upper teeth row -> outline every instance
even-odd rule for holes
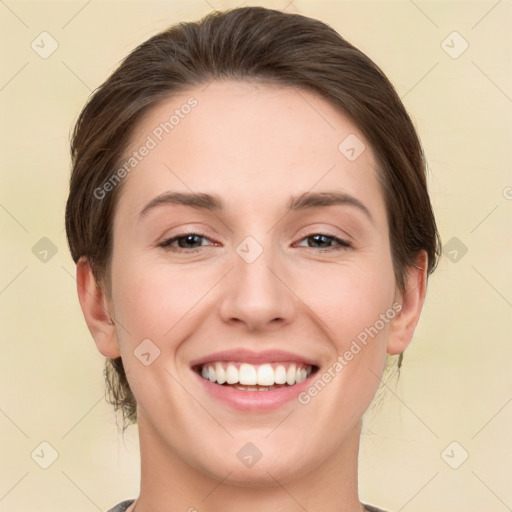
[[[238,366],[232,363],[223,364],[218,362],[204,365],[201,370],[202,377],[218,384],[233,384],[252,385],[271,386],[275,384],[285,384],[292,385],[304,381],[310,374],[312,370],[312,366],[297,365],[294,363],[285,364],[288,368],[280,364],[273,368],[272,364],[252,365],[244,362]]]

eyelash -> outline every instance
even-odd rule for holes
[[[159,246],[169,251],[180,253],[185,252],[190,254],[199,251],[204,245],[197,248],[187,249],[171,246],[171,244],[181,239],[191,236],[196,236],[203,239],[209,239],[206,235],[194,232],[179,234],[160,243]],[[300,241],[306,240],[313,237],[322,236],[330,239],[339,245],[336,247],[331,247],[324,249],[317,249],[322,253],[333,251],[345,250],[353,247],[350,243],[332,234],[324,232],[317,232],[303,237]],[[315,249],[312,246],[308,248]]]

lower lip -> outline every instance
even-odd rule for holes
[[[277,409],[292,401],[297,399],[298,395],[306,389],[310,384],[310,378],[315,374],[312,374],[305,380],[300,383],[293,385],[266,391],[245,391],[237,389],[233,386],[221,385],[214,383],[204,378],[194,371],[194,373],[209,394],[218,400],[237,410],[252,412],[262,412]]]

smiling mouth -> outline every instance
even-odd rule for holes
[[[194,369],[201,377],[215,384],[223,386],[227,386],[244,391],[268,391],[285,387],[291,387],[304,381],[319,368],[313,365],[299,364],[291,362],[267,363],[257,365],[241,362],[228,362],[220,361],[197,366]]]

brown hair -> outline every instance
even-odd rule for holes
[[[316,93],[338,108],[355,123],[370,143],[377,157],[388,217],[393,264],[397,284],[403,291],[406,272],[422,249],[428,254],[428,275],[436,268],[441,245],[427,189],[426,166],[420,142],[410,118],[392,85],[375,63],[323,22],[303,16],[259,7],[245,7],[222,12],[212,12],[198,22],[180,23],[152,37],[130,53],[117,69],[93,94],[77,120],[71,145],[73,167],[66,210],[66,230],[71,253],[75,263],[83,255],[90,260],[96,279],[109,292],[109,282],[113,216],[123,183],[101,198],[95,192],[103,187],[121,163],[133,130],[145,112],[173,94],[216,79],[257,80],[305,89]],[[130,422],[136,420],[136,402],[128,384],[121,359],[107,360],[105,373],[110,400]]]

